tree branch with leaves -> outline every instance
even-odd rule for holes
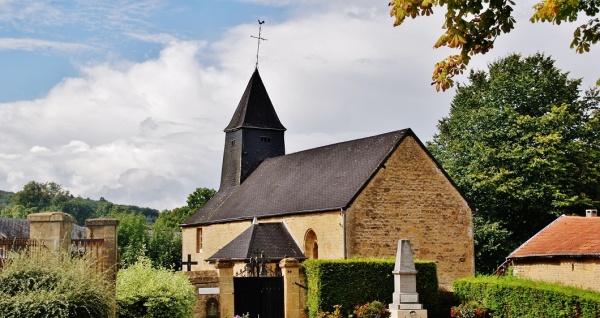
[[[395,18],[394,26],[400,26],[408,16],[413,19],[418,17],[432,15],[434,7],[445,7],[445,20],[442,27],[445,31],[434,44],[434,48],[447,47],[460,50],[459,54],[451,55],[435,64],[431,83],[435,86],[437,91],[444,91],[454,85],[454,76],[462,74],[469,63],[473,55],[484,54],[491,50],[497,37],[504,33],[508,33],[513,29],[516,22],[512,14],[515,3],[511,0],[392,0],[389,4],[391,8],[390,15]],[[571,46],[578,53],[588,52],[591,45],[596,44],[600,39],[600,22],[598,18],[593,18],[598,14],[600,7],[600,0],[576,0],[572,1],[556,0],[545,0],[533,6],[534,12],[530,22],[549,22],[558,25],[565,21],[572,22],[576,21],[579,15],[583,13],[591,18],[588,22],[576,28]],[[596,83],[600,86],[600,80]]]

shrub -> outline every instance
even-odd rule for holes
[[[389,310],[379,301],[373,301],[373,302],[365,304],[361,306],[357,305],[355,308],[354,313],[355,317],[360,318],[389,318],[391,314]]]
[[[340,304],[344,315],[351,314],[355,305],[367,303],[375,300],[379,300],[384,303],[391,303],[394,290],[394,281],[392,272],[396,261],[392,259],[351,259],[349,260],[307,260],[302,263],[302,269],[306,276],[308,290],[307,295],[307,308],[310,317],[316,317],[318,313],[327,308],[331,308]],[[433,317],[437,314],[438,306],[438,284],[436,266],[433,261],[416,261],[415,265],[418,272],[417,277],[417,291],[419,295],[419,300],[428,311],[429,315]]]
[[[477,301],[482,305],[492,310],[494,317],[568,317],[597,318],[600,311],[600,293],[588,290],[584,290],[566,286],[538,281],[527,280],[514,277],[479,276],[479,277],[464,278],[453,282],[455,296],[462,302]]]
[[[14,254],[4,263],[4,267],[0,273],[0,312],[2,317],[33,317],[37,318],[54,317],[62,318],[71,317],[109,317],[114,315],[114,294],[110,287],[104,283],[102,275],[96,272],[91,260],[84,258],[71,258],[67,253],[55,254],[42,247],[32,247],[30,253]]]
[[[195,288],[183,274],[179,273],[175,273],[165,269],[158,269],[152,268],[151,261],[147,258],[141,256],[135,264],[131,265],[125,269],[120,270],[117,276],[116,293],[119,317],[142,317],[146,318],[163,317],[180,318],[187,317],[191,317],[195,298]]]

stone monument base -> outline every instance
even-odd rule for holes
[[[394,309],[390,310],[390,314],[391,312],[390,318],[427,318],[427,310],[423,309],[412,309],[393,310]]]

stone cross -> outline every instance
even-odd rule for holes
[[[187,257],[187,263],[186,261],[182,261],[182,266],[185,265],[187,266],[187,271],[191,271],[191,265],[196,265],[199,263],[196,261],[191,262],[191,256],[189,253]]]
[[[398,240],[398,245],[395,266],[393,273],[394,275],[394,284],[393,303],[389,307],[391,314],[391,318],[418,317],[423,318],[427,318],[427,310],[423,309],[422,304],[419,303],[418,294],[416,290],[416,279],[417,271],[415,267],[413,255],[410,241],[406,239]]]

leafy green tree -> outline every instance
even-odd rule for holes
[[[597,110],[600,101],[597,88],[588,91],[580,97],[580,80],[572,79],[555,67],[553,59],[537,54],[523,59],[520,55],[511,55],[490,64],[488,71],[471,72],[466,85],[459,85],[451,106],[450,114],[438,123],[438,133],[428,147],[477,210],[482,219],[476,223],[476,238],[506,237],[504,251],[511,250],[562,214],[581,213],[584,208],[593,206],[600,202],[600,141]],[[480,255],[477,271],[487,272],[496,265],[497,255]],[[478,247],[477,253],[501,251],[489,240]]]
[[[496,38],[503,33],[508,33],[513,29],[516,22],[512,14],[514,2],[510,0],[491,1],[483,0],[460,1],[452,0],[391,0],[389,4],[391,8],[390,15],[395,18],[394,26],[401,25],[407,17],[414,18],[433,14],[434,7],[444,7],[445,15],[445,21],[442,27],[445,30],[433,47],[447,47],[460,50],[459,54],[449,56],[435,65],[432,78],[437,90],[445,90],[453,85],[452,77],[458,74],[462,74],[473,55],[486,53],[493,48]],[[557,24],[576,21],[580,13],[591,17],[589,21],[576,28],[571,46],[579,53],[588,52],[591,45],[596,44],[600,39],[600,19],[594,18],[600,10],[600,2],[593,0],[563,1],[548,0],[543,0],[534,6],[534,13],[530,20],[532,22],[542,21]]]
[[[63,190],[60,185],[54,182],[39,183],[34,181],[31,181],[24,186],[23,190],[19,191],[12,197],[11,202],[14,205],[21,205],[28,209],[32,209],[38,212],[50,207],[53,199],[57,196],[65,196],[69,195],[68,190]]]
[[[109,216],[119,220],[119,225],[117,231],[118,248],[119,248],[121,254],[120,258],[122,266],[127,266],[136,262],[139,257],[145,255],[147,248],[149,239],[148,228],[145,217],[140,214],[133,213],[122,206],[113,206],[113,208],[109,214]]]
[[[196,188],[194,192],[189,195],[187,199],[187,206],[190,210],[194,210],[190,213],[194,213],[196,211],[215,195],[216,191],[213,189],[206,188]]]
[[[116,286],[116,295],[119,317],[127,318],[140,317],[150,318],[157,317],[167,317],[178,318],[191,317],[196,296],[195,288],[182,273],[174,273],[168,270],[153,268],[149,259],[142,257],[133,265],[118,272]]]

